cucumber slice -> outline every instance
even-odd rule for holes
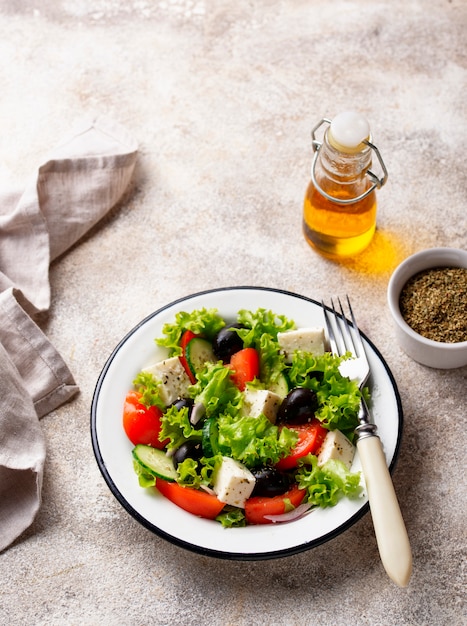
[[[211,457],[219,452],[218,433],[218,429],[217,425],[216,418],[212,417],[206,420],[203,426],[202,433],[202,443],[203,453],[205,457]]]
[[[186,359],[191,372],[195,375],[204,368],[206,362],[211,362],[215,363],[217,360],[214,354],[211,343],[205,339],[200,337],[195,337],[186,345]]]
[[[170,482],[174,482],[178,476],[172,458],[168,457],[164,451],[142,444],[137,444],[132,452],[134,458],[142,467],[147,473]]]
[[[276,382],[269,386],[269,391],[273,392],[280,396],[280,397],[285,398],[289,391],[289,384],[287,378],[284,374],[281,374]]]

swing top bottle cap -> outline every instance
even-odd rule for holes
[[[364,140],[370,140],[370,129],[367,119],[357,112],[348,111],[338,114],[332,121],[328,130],[328,139],[330,144],[336,149],[342,152],[350,153],[354,153],[362,150],[364,146],[361,145]]]

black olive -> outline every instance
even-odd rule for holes
[[[318,408],[318,400],[315,392],[306,388],[298,388],[291,390],[283,401],[279,409],[277,417],[279,422],[286,422],[292,424],[303,424],[309,422],[313,419]]]
[[[197,461],[203,456],[202,446],[200,441],[189,440],[184,443],[180,445],[174,453],[172,458],[175,466],[176,467],[186,459],[191,458]]]
[[[270,497],[283,494],[288,490],[290,484],[288,476],[273,467],[262,467],[260,468],[254,468],[250,470],[256,480],[252,495],[253,496],[268,496]]]
[[[217,333],[213,339],[212,344],[213,351],[216,357],[226,363],[230,361],[232,355],[239,351],[243,348],[243,342],[242,340],[234,329],[237,328],[243,328],[243,326],[239,324],[231,324],[224,327]]]

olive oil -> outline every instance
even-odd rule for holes
[[[371,243],[376,227],[377,204],[375,189],[380,187],[386,182],[387,172],[377,149],[370,143],[369,124],[359,113],[348,112],[339,114],[333,121],[324,119],[312,130],[313,146],[315,153],[311,173],[311,179],[305,195],[303,211],[303,232],[308,243],[321,254],[332,259],[351,257],[363,251]],[[376,153],[385,175],[380,181],[370,170],[372,163],[372,150]],[[325,122],[331,126],[326,130],[322,144],[315,140],[315,131]]]
[[[325,256],[332,259],[353,256],[364,250],[370,243],[375,232],[377,208],[376,195],[374,191],[358,202],[347,205],[338,204],[327,199],[316,189],[311,181],[305,194],[303,226],[305,238],[312,247]],[[350,195],[347,191],[346,198]]]

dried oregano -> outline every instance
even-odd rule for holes
[[[400,297],[400,310],[403,317],[410,327],[419,334],[434,341],[452,343],[467,341],[467,268],[440,267],[422,271],[411,278],[403,287]]]

